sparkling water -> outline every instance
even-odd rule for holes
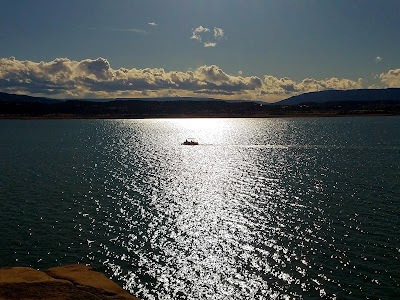
[[[106,274],[142,299],[395,299],[400,293],[400,219],[400,117],[354,117],[347,118],[241,119],[91,120],[0,121],[0,266],[31,266],[40,269],[62,264],[77,263],[89,264]],[[187,138],[194,138],[200,143],[197,147],[180,145]]]

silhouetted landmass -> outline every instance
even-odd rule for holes
[[[222,101],[188,101],[184,100],[174,101],[152,101],[130,100],[131,101],[118,100],[107,102],[92,102],[72,100],[52,104],[38,103],[16,102],[0,102],[0,115],[5,116],[38,117],[67,117],[100,118],[143,118],[166,117],[182,117],[189,116],[193,117],[212,116],[222,116],[226,115],[239,116],[250,113],[253,114],[257,112],[261,105],[250,102],[230,103]]]
[[[150,101],[170,101],[168,102],[175,101],[215,101],[220,99],[208,98],[188,97],[157,97],[155,98],[117,98],[112,100],[114,100],[133,101],[131,100]]]
[[[355,102],[363,102],[394,101],[400,101],[400,88],[390,88],[388,89],[369,89],[347,90],[329,90],[316,92],[312,92],[294,96],[276,103],[278,105],[297,105],[307,103],[315,103],[338,102],[350,101]]]
[[[287,117],[365,115],[400,115],[400,98],[385,98],[375,101],[371,95],[367,100],[340,100],[319,101],[314,102],[307,98],[307,102],[300,105],[287,105],[285,101],[272,105],[248,101],[229,101],[193,98],[170,98],[166,101],[154,101],[157,99],[125,99],[96,102],[96,101],[71,100],[63,101],[41,98],[37,102],[34,97],[11,95],[7,100],[7,94],[1,94],[0,109],[0,118],[6,119],[15,118],[170,118],[193,117]],[[317,99],[322,99],[319,93],[308,93]],[[339,91],[326,91],[327,95],[335,94]],[[376,95],[381,91],[389,90],[372,90]],[[393,92],[399,92],[400,89],[389,89]],[[350,95],[339,90],[341,95]],[[29,101],[24,99],[23,97],[28,97]],[[335,99],[331,97],[327,99]]]
[[[62,102],[60,100],[50,99],[52,98],[37,97],[33,97],[25,95],[20,95],[4,93],[0,92],[0,103],[3,102],[10,102],[29,103],[48,103],[46,104]]]

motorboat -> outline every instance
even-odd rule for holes
[[[189,138],[185,140],[182,144],[183,145],[199,145],[199,143],[193,139],[191,138]]]

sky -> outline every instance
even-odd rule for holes
[[[4,92],[63,98],[153,97],[182,96],[275,101],[306,92],[330,89],[347,89],[400,87],[400,0],[338,0],[332,1],[310,0],[82,0],[57,1],[43,0],[0,0],[0,91]]]

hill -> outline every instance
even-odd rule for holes
[[[347,90],[329,90],[316,92],[312,92],[299,95],[291,97],[287,99],[274,103],[277,105],[296,105],[308,103],[317,103],[340,102],[345,102],[349,101],[356,102],[371,102],[394,101],[400,101],[400,88],[391,88],[387,89],[369,89]]]
[[[12,94],[4,93],[0,92],[0,102],[8,102],[29,103],[44,103],[46,104],[57,103],[61,102],[61,100],[51,99],[52,98],[39,97],[35,97],[24,95]]]
[[[172,98],[167,101],[157,100],[157,98],[149,99],[133,99],[117,100],[113,99],[87,100],[66,100],[62,101],[45,98],[36,98],[27,96],[0,94],[0,119],[26,119],[39,118],[46,119],[53,118],[57,119],[78,118],[123,118],[127,119],[142,118],[190,118],[199,117],[203,118],[218,117],[224,118],[247,117],[292,117],[325,116],[370,115],[400,115],[400,96],[396,97],[395,89],[391,89],[385,97],[381,97],[381,91],[375,91],[375,96],[363,94],[358,91],[354,92],[356,96],[351,97],[353,91],[331,91],[307,94],[279,102],[273,106],[250,101],[228,101],[212,99],[202,99]],[[300,103],[303,105],[288,104],[284,103]]]

